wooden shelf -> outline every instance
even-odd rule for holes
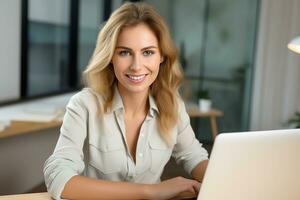
[[[38,122],[22,121],[12,121],[10,126],[6,129],[0,132],[0,138],[4,138],[13,136],[18,135],[34,132],[47,129],[60,127],[62,123],[61,121],[42,122]]]

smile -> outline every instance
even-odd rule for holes
[[[140,75],[127,75],[129,74],[126,75],[131,81],[136,82],[140,82],[144,80],[146,76],[146,74]]]

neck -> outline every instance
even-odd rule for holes
[[[122,99],[125,111],[125,116],[129,118],[132,118],[143,115],[143,116],[147,114],[149,108],[148,97],[148,90],[147,92],[135,93],[128,93],[119,89],[120,94]]]

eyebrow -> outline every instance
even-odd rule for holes
[[[116,49],[120,49],[133,50],[131,48],[124,46],[117,46]],[[142,51],[145,50],[154,48],[158,49],[158,47],[154,46],[148,46],[146,47],[145,47],[141,49]]]

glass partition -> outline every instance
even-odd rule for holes
[[[248,130],[251,91],[256,33],[258,10],[259,0],[205,0],[201,1],[195,0],[167,0],[163,1],[155,0],[146,0],[144,1],[154,6],[167,21],[170,27],[172,35],[181,53],[180,58],[185,75],[185,81],[183,85],[182,92],[186,101],[197,103],[197,95],[199,91],[208,90],[214,107],[224,112],[224,117],[218,118],[219,132],[226,132]],[[198,127],[197,134],[198,138],[205,140],[211,140],[209,123],[208,119],[202,118],[198,119],[193,119],[194,129]]]

